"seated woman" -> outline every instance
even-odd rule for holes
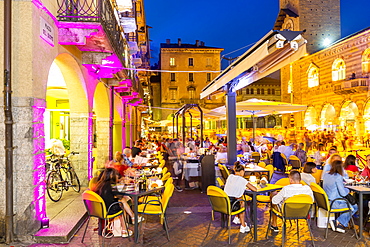
[[[343,167],[344,167],[344,170],[348,170],[354,172],[354,173],[358,173],[359,171],[358,167],[356,165],[356,157],[353,155],[348,155],[346,159],[345,160]]]
[[[125,161],[121,152],[117,151],[115,154],[115,157],[113,161],[113,168],[117,170],[117,172],[121,175],[119,176],[123,176],[125,171],[128,167],[125,163]]]
[[[343,198],[345,196],[349,193],[348,189],[344,187],[343,178],[344,180],[343,174],[344,170],[343,169],[343,162],[340,160],[336,160],[332,162],[331,167],[329,173],[325,173],[323,177],[323,188],[327,194],[329,201],[332,201],[339,198]],[[345,227],[347,227],[351,216],[349,212],[341,214],[337,219],[330,222],[332,230],[338,232],[345,233]],[[334,209],[347,208],[348,206],[346,202],[342,200],[338,200],[333,203],[331,207]],[[357,205],[353,205],[349,204],[351,208],[352,215],[357,211],[358,207]]]
[[[313,182],[314,183],[316,183],[316,179],[312,176],[312,174],[317,172],[316,164],[313,162],[306,162],[303,169],[303,173],[301,173],[301,179],[308,185],[309,185]]]
[[[234,202],[242,197],[246,188],[248,188],[251,190],[256,191],[256,187],[249,183],[244,177],[244,166],[239,163],[241,162],[237,161],[234,164],[234,170],[235,174],[230,174],[227,179],[224,189],[225,193],[229,196],[231,205],[232,206]],[[240,231],[242,233],[250,232],[250,228],[245,223],[244,215],[245,217],[245,211],[235,216],[233,223],[237,224],[241,224]],[[239,202],[234,205],[238,208],[244,207],[244,202]],[[232,211],[239,210],[237,209]]]
[[[223,164],[227,163],[227,148],[225,146],[221,145],[220,146],[219,150],[216,154],[215,159],[216,165],[217,163],[221,163]]]
[[[112,189],[112,184],[117,183],[118,179],[118,173],[115,169],[111,168],[107,168],[99,175],[98,180],[93,189],[97,194],[101,196],[105,203],[107,211],[112,203],[119,201],[114,196]],[[127,202],[128,197],[123,197],[120,201],[123,205],[125,210],[130,216],[134,221],[134,215],[130,207]],[[125,225],[123,218],[121,214],[120,219],[122,229],[126,229],[127,230],[122,230],[122,237],[127,237],[132,235],[132,231],[127,229]],[[115,205],[111,207],[109,212],[106,213],[110,214],[115,214],[123,209],[116,203]],[[145,220],[141,217],[139,217],[139,222]]]

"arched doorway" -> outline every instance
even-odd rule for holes
[[[348,101],[343,104],[343,105],[340,112],[340,125],[342,129],[349,131],[356,131],[358,128],[357,118],[359,111],[358,113],[358,108],[356,104],[355,103],[351,101]]]
[[[88,118],[89,114],[88,101],[85,80],[82,72],[80,66],[72,56],[68,54],[60,54],[55,58],[50,67],[48,75],[45,94],[46,94],[46,107],[44,115],[44,131],[45,147],[50,148],[51,140],[57,139],[62,141],[67,153],[72,150],[80,154],[72,157],[71,158],[73,167],[76,172],[82,186],[87,186],[89,174],[92,163],[90,156],[90,151],[88,133]],[[46,194],[45,203],[46,215],[51,219],[59,212],[65,208],[73,197],[79,196],[73,189],[63,192],[63,197],[56,203],[51,201]]]
[[[94,94],[93,105],[93,111],[94,115],[93,122],[94,149],[93,153],[95,158],[94,168],[93,170],[95,171],[99,169],[104,168],[105,163],[108,161],[109,153],[109,132],[110,116],[109,91],[102,82],[97,84]]]
[[[317,123],[317,114],[316,110],[313,106],[309,106],[305,113],[304,122],[304,127],[309,130],[316,130],[318,126]]]
[[[332,129],[335,127],[336,119],[336,112],[334,106],[330,104],[325,104],[323,108],[322,109],[320,117],[321,127],[321,128]]]
[[[267,120],[267,128],[274,128],[276,125],[276,118],[273,116],[269,116]]]

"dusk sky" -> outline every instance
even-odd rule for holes
[[[195,40],[204,41],[206,46],[220,47],[225,49],[222,55],[226,54],[253,43],[257,41],[272,29],[279,11],[279,0],[236,0],[232,1],[210,0],[190,0],[186,1],[166,0],[146,0],[144,4],[146,13],[147,25],[151,26],[150,34],[153,63],[158,61],[158,56],[160,43],[165,43],[167,39],[171,39],[171,43],[177,42],[178,38],[182,38],[182,43],[191,43],[195,44]],[[370,15],[368,11],[370,4],[370,0],[341,0],[341,14],[342,38],[370,26]],[[236,57],[240,55],[248,49],[248,47],[236,52],[225,56],[227,57]]]

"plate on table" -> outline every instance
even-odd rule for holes
[[[344,179],[346,183],[354,183],[355,181],[356,180],[350,179]]]

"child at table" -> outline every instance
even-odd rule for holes
[[[255,191],[257,190],[256,187],[249,183],[244,177],[244,166],[239,163],[241,162],[237,161],[234,164],[234,170],[235,174],[230,174],[227,179],[224,189],[225,193],[229,196],[232,209],[232,211],[236,211],[243,207],[244,207],[244,202],[240,201],[235,203],[233,208],[233,203],[242,197],[246,188]],[[245,233],[250,231],[249,225],[246,225],[244,217],[245,213],[244,211],[234,217],[233,223],[237,224],[241,224],[240,229],[240,233]]]

